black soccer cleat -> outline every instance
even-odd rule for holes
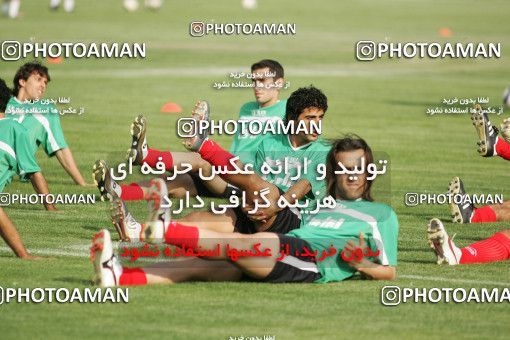
[[[474,205],[470,201],[465,203],[464,202],[463,198],[466,194],[462,180],[458,177],[454,177],[450,183],[449,186],[448,192],[451,196],[450,209],[453,223],[470,223],[472,217],[474,213]]]
[[[138,165],[142,165],[143,159],[147,156],[148,152],[148,147],[146,139],[146,135],[147,123],[145,117],[142,115],[138,115],[135,119],[131,125],[131,129],[132,143],[127,155],[127,159],[132,159],[133,164]]]
[[[101,201],[111,200],[115,197],[118,197],[116,190],[118,190],[118,185],[111,177],[109,168],[104,160],[98,160],[94,163],[93,170],[93,179],[95,184],[100,191],[100,195]]]
[[[475,112],[472,114],[471,119],[479,137],[479,141],[477,142],[478,148],[478,152],[481,156],[486,157],[491,157],[495,155],[495,146],[497,141],[498,133],[498,129],[492,125],[490,121],[486,112],[484,112],[479,104],[476,104],[474,108]]]

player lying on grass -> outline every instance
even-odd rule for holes
[[[317,168],[319,164],[324,164],[331,145],[319,139],[318,134],[301,132],[297,134],[268,136],[261,142],[258,150],[254,169],[262,167],[263,162],[275,163],[279,160],[283,164],[286,157],[290,159],[289,163],[295,165],[287,171],[274,174],[269,174],[263,178],[258,174],[231,174],[221,177],[230,184],[246,192],[249,206],[242,208],[228,209],[224,215],[218,215],[208,212],[195,212],[185,217],[185,221],[191,221],[202,226],[216,229],[217,231],[230,232],[253,233],[259,231],[287,232],[298,227],[300,223],[299,213],[288,208],[279,208],[277,202],[282,194],[290,202],[304,198],[313,200],[323,197],[325,190],[324,181],[317,180]],[[299,89],[291,94],[287,103],[286,120],[303,121],[308,128],[311,121],[318,122],[322,119],[327,108],[327,99],[321,91],[313,87]],[[232,167],[230,160],[235,157],[210,140],[205,141],[208,135],[204,134],[187,141],[186,145],[190,150],[198,152],[202,159],[217,167]],[[94,178],[102,195],[110,197],[122,197],[121,187],[112,180],[104,160],[95,163]],[[131,223],[132,219],[118,219],[117,216],[128,216],[127,212],[114,214],[115,223],[118,230],[125,230],[128,236],[130,230],[135,230],[134,234],[138,236],[139,224]],[[265,189],[269,190],[267,197],[270,203],[269,207],[260,209],[252,216],[246,212],[252,210],[256,197],[255,192],[260,192]],[[202,100],[195,108],[193,115],[198,120],[209,119],[209,105]],[[299,181],[289,179],[297,174],[304,160],[308,160],[308,173],[302,175]],[[284,226],[289,229],[281,230],[272,229],[276,226],[280,228]],[[245,166],[238,160],[237,164],[241,169]],[[121,202],[118,207],[124,209],[125,205]],[[148,157],[143,157],[145,163]]]
[[[428,228],[428,241],[430,245],[437,257],[437,263],[441,264],[445,263],[451,265],[478,263],[487,263],[507,260],[510,259],[510,229],[503,230],[484,240],[476,242],[464,248],[459,248],[448,235],[441,221],[434,217],[429,223]]]
[[[503,221],[510,221],[510,201],[505,201],[500,204],[488,205],[480,207],[475,207],[473,203],[468,200],[462,200],[457,201],[458,203],[452,200],[450,207],[451,216],[454,223],[477,223]],[[449,194],[464,197],[467,195],[464,187],[463,181],[458,177],[454,177],[450,183],[449,188]]]
[[[131,157],[136,165],[142,165],[145,161],[153,167],[160,156],[165,165],[167,170],[171,170],[173,165],[185,163],[191,164],[192,168],[190,173],[177,175],[173,181],[167,181],[169,196],[177,198],[185,197],[188,192],[191,196],[228,198],[236,190],[218,176],[213,176],[210,180],[202,181],[198,174],[199,168],[205,176],[211,177],[212,171],[210,163],[202,159],[198,153],[192,152],[170,152],[157,150],[149,148],[146,141],[147,123],[143,116],[138,116],[131,125],[132,143],[128,157]],[[254,95],[256,100],[245,104],[240,109],[239,122],[258,121],[264,123],[280,121],[285,117],[286,100],[278,100],[284,80],[284,68],[275,60],[261,60],[251,66]],[[245,134],[240,130],[235,136],[230,151],[233,155],[237,155],[244,164],[254,164],[256,152],[260,143],[265,136]],[[131,200],[144,200],[144,190],[148,191],[149,181],[119,186],[121,198],[126,201]],[[166,175],[162,178],[166,179]]]
[[[367,172],[356,176],[341,174],[335,175],[334,171],[339,168],[339,161],[348,169],[361,166],[362,158],[373,159],[371,149],[362,138],[349,136],[335,141],[327,159],[327,174],[326,181],[329,195],[336,199],[336,206],[303,218],[301,227],[286,234],[264,232],[248,235],[237,233],[221,233],[176,222],[165,223],[158,218],[160,211],[154,211],[151,222],[146,223],[142,232],[142,240],[154,242],[162,241],[167,244],[176,246],[188,251],[197,251],[217,248],[217,252],[200,258],[195,257],[182,261],[170,261],[138,268],[123,267],[114,253],[109,232],[104,230],[94,236],[91,251],[97,283],[103,286],[154,284],[159,283],[167,284],[195,280],[218,281],[239,281],[245,275],[256,281],[279,283],[284,282],[321,282],[340,281],[350,278],[357,272],[368,279],[391,280],[396,278],[398,226],[396,214],[389,206],[373,202],[370,191],[372,182],[367,180]],[[228,248],[247,251],[257,248],[264,252],[264,256],[240,256],[235,262],[228,254]],[[361,255],[352,258],[352,254]]]
[[[7,184],[11,181],[14,174],[29,178],[35,190],[39,194],[49,194],[48,186],[44,178],[29,146],[30,142],[26,129],[17,122],[0,117],[0,192],[2,192]],[[28,253],[13,223],[0,206],[0,235],[18,257],[24,259],[39,259]],[[0,78],[0,113],[4,112],[11,93],[4,81]],[[55,210],[55,207],[51,204],[45,204],[46,210]]]
[[[21,124],[28,130],[34,155],[40,144],[49,157],[55,156],[66,172],[71,176],[75,183],[81,186],[85,186],[86,184],[76,164],[71,151],[66,142],[64,136],[60,123],[60,116],[54,104],[43,104],[41,100],[45,94],[50,77],[48,70],[46,67],[36,62],[31,62],[25,64],[19,68],[13,80],[14,86],[14,96],[9,101],[5,112],[7,118],[15,120]]]

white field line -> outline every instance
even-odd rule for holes
[[[42,248],[34,249],[29,249],[29,252],[36,255],[55,256],[65,256],[86,258],[89,257],[89,245],[83,244],[76,244],[68,246],[63,249]],[[471,280],[461,279],[453,279],[441,277],[435,277],[416,275],[410,275],[404,274],[402,275],[398,275],[398,278],[405,279],[425,281],[431,281],[463,284],[486,285],[493,285],[510,287],[510,282],[490,281]],[[12,252],[10,248],[6,246],[0,246],[0,253],[10,253]],[[114,248],[118,247],[114,241]]]

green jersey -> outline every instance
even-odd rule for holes
[[[292,146],[288,135],[284,134],[278,134],[280,135],[268,136],[260,142],[256,155],[254,166],[254,170],[258,173],[267,181],[272,183],[284,192],[288,191],[288,189],[301,179],[306,179],[310,182],[312,189],[306,194],[305,198],[314,200],[323,197],[326,192],[326,185],[324,179],[316,179],[321,175],[317,172],[317,168],[321,163],[324,167],[326,163],[327,155],[331,149],[331,145],[320,138],[314,142],[309,143],[296,148]],[[268,167],[275,170],[268,173]]]
[[[397,243],[399,226],[396,214],[391,207],[381,203],[370,202],[359,199],[355,201],[336,200],[336,208],[321,209],[316,215],[303,215],[301,227],[287,234],[307,241],[315,252],[317,250],[316,261],[318,269],[322,276],[317,282],[341,281],[354,275],[356,270],[352,268],[342,258],[342,251],[347,241],[352,240],[359,240],[360,231],[364,234],[365,247],[369,247],[372,253],[367,259],[382,265],[397,266]],[[325,257],[323,252],[333,253],[333,256]],[[333,247],[337,252],[328,251]],[[343,254],[348,258],[353,254]],[[366,253],[370,255],[368,248]]]
[[[6,185],[11,182],[13,174],[18,174],[21,178],[29,174],[41,171],[34,157],[31,146],[27,130],[17,122],[9,119],[0,119],[0,191],[3,191]]]
[[[32,103],[26,103],[20,102],[17,98],[13,97],[8,102],[5,114],[8,119],[16,120],[28,130],[34,155],[37,148],[41,144],[46,153],[51,157],[56,151],[68,147],[60,124],[60,117],[58,109],[52,104],[44,104],[40,102]]]
[[[281,100],[269,107],[261,108],[257,102],[248,102],[241,107],[238,121],[247,125],[252,121],[259,121],[262,123],[262,127],[269,122],[273,123],[280,120],[283,120],[286,110],[286,100]],[[265,135],[251,135],[246,128],[243,134],[239,126],[238,132],[235,136],[229,151],[233,154],[240,157],[241,162],[245,164],[253,164],[255,159],[255,154],[257,150],[258,146]]]

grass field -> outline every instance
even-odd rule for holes
[[[391,196],[380,194],[396,210],[400,224],[398,278],[395,282],[350,281],[328,285],[294,284],[278,285],[247,283],[198,283],[130,288],[129,304],[0,304],[0,338],[80,338],[136,337],[184,339],[274,335],[277,339],[308,338],[508,338],[510,312],[507,304],[409,303],[387,308],[380,303],[380,288],[391,283],[403,287],[510,287],[509,262],[455,267],[437,266],[426,242],[426,223],[433,216],[449,221],[448,207],[439,205],[404,206],[406,192],[444,193],[452,176],[461,176],[469,193],[508,194],[508,164],[499,158],[485,160],[476,153],[476,135],[468,115],[426,115],[426,108],[440,106],[443,98],[490,97],[490,106],[500,106],[502,90],[510,84],[510,33],[508,1],[369,1],[343,2],[328,0],[315,3],[260,0],[257,11],[243,11],[239,1],[167,1],[161,11],[124,12],[119,1],[78,1],[75,13],[49,13],[46,1],[22,1],[22,17],[16,20],[0,19],[0,41],[146,42],[147,59],[71,59],[50,67],[52,79],[47,97],[71,97],[73,105],[86,108],[82,116],[63,116],[62,126],[79,166],[90,183],[92,163],[99,158],[120,159],[129,145],[129,123],[140,112],[149,120],[148,139],[151,147],[184,151],[175,134],[175,121],[189,112],[197,99],[208,98],[216,118],[235,118],[242,103],[253,99],[251,90],[213,89],[213,82],[226,80],[227,73],[247,70],[250,64],[262,58],[275,58],[283,64],[291,87],[282,93],[285,98],[298,87],[313,84],[327,93],[330,108],[324,122],[326,137],[337,137],[340,133],[355,132],[365,138],[374,150],[390,155]],[[39,206],[14,205],[5,209],[16,224],[28,248],[35,254],[50,255],[55,259],[36,262],[17,261],[4,243],[0,243],[0,287],[89,287],[93,269],[87,255],[91,236],[102,227],[109,227],[105,203],[98,202],[94,205],[60,206],[61,213],[48,213]],[[501,42],[503,49],[501,59],[383,59],[370,62],[357,62],[353,48],[358,40],[395,42]],[[188,35],[190,21],[221,22],[294,22],[298,30],[295,36],[254,37],[214,36],[195,38]],[[37,157],[53,193],[97,193],[94,187],[76,188],[55,159],[49,159],[40,150]],[[456,244],[464,246],[510,226],[506,223],[459,225],[445,223],[450,234],[457,233]],[[21,62],[0,62],[0,77],[10,81]],[[159,113],[160,107],[169,100],[183,105],[183,115]],[[14,181],[6,191],[32,193],[32,185]],[[128,204],[137,217],[146,214],[145,202]],[[447,26],[454,34],[449,38],[439,37],[438,30]],[[220,144],[230,146],[229,137],[219,137]],[[497,124],[504,117],[491,118]]]

